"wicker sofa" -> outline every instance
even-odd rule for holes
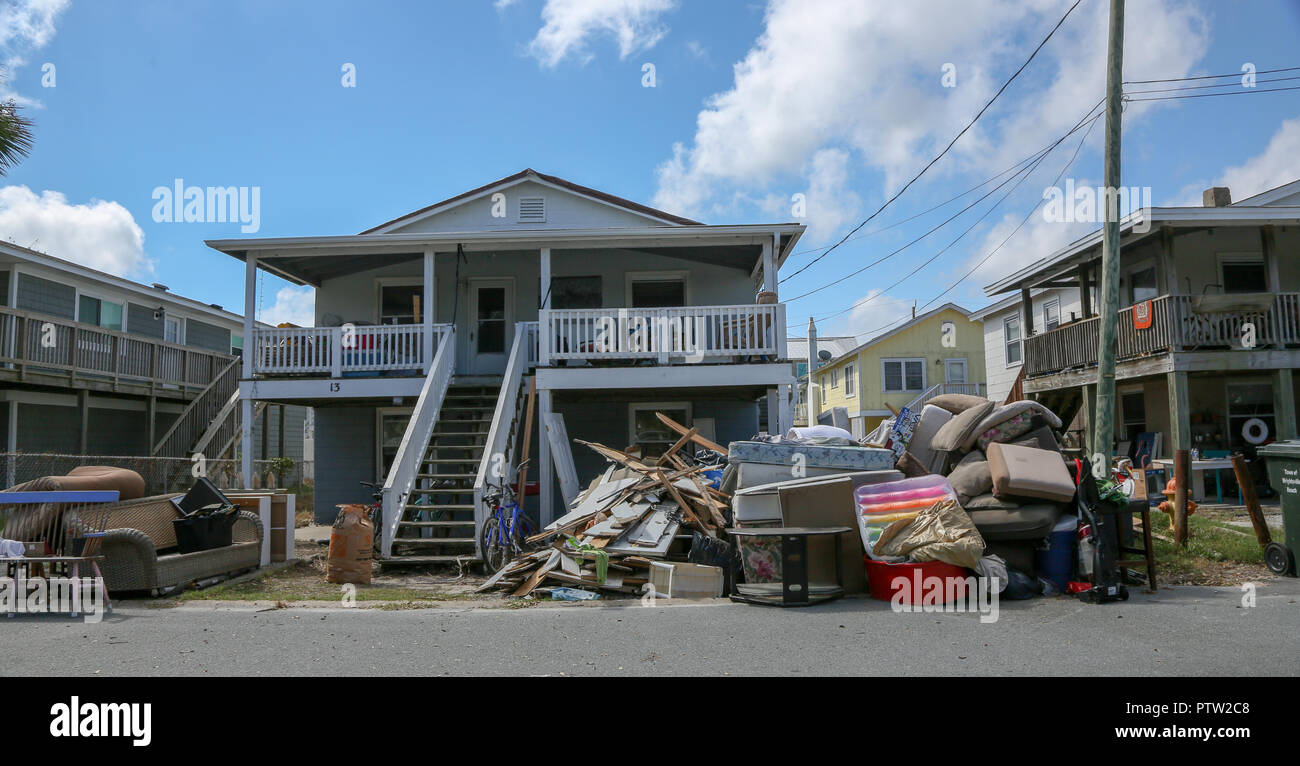
[[[166,494],[117,503],[110,512],[101,549],[104,559],[101,566],[107,589],[114,594],[129,591],[148,591],[160,596],[195,581],[250,570],[259,567],[263,531],[261,522],[257,515],[242,510],[233,527],[233,545],[226,547],[184,554],[176,552],[177,545],[172,521],[180,516],[171,500],[182,495]]]

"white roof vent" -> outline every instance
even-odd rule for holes
[[[545,199],[542,197],[520,197],[518,222],[535,222],[542,223],[546,222],[546,214]]]

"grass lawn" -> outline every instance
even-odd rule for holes
[[[1237,586],[1246,581],[1272,579],[1273,575],[1264,566],[1263,551],[1250,528],[1242,528],[1196,514],[1189,517],[1189,538],[1184,549],[1174,546],[1169,514],[1152,509],[1151,518],[1156,556],[1157,578],[1161,584]],[[1271,528],[1273,539],[1281,539],[1281,529]]]

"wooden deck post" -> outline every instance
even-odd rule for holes
[[[1272,541],[1270,532],[1263,514],[1248,465],[1243,454],[1237,453],[1230,458],[1243,501],[1249,513],[1256,537],[1261,546],[1266,546]]]
[[[1188,373],[1180,371],[1166,373],[1169,408],[1170,438],[1169,450],[1187,450],[1191,448],[1190,407],[1188,389]]]
[[[1175,545],[1179,547],[1185,546],[1188,538],[1188,522],[1187,505],[1189,493],[1188,483],[1191,477],[1190,462],[1190,452],[1186,449],[1177,449],[1174,454],[1174,475],[1176,486],[1173,511],[1174,537]]]

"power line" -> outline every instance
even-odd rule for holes
[[[1102,103],[1100,99],[1069,131],[1031,157],[1032,163],[1024,175],[1019,172],[1009,177],[967,206],[953,215],[897,249],[856,270],[787,300],[790,303],[826,289],[873,267],[898,254],[942,228],[992,195],[1019,175],[1022,179],[1016,183],[1017,187],[1037,166],[1046,156],[1071,135],[1099,117],[1100,113],[1093,114]],[[1006,197],[1005,195],[977,220],[976,225],[1003,201]],[[969,227],[958,239],[970,231]],[[957,241],[953,241],[940,254]]]
[[[1178,96],[1169,96],[1138,98],[1125,97],[1125,101],[1131,101],[1135,102],[1186,99],[1238,95],[1251,95],[1283,91],[1300,90],[1300,86],[1291,86],[1268,89],[1253,89],[1197,94],[1190,94]]]
[[[1027,67],[1083,0],[1076,0],[1073,4],[1031,53],[1030,55],[974,117],[949,143],[942,151],[925,165],[916,175],[874,212],[831,247],[790,276],[795,276],[805,270],[837,248],[901,196],[952,148],[955,144],[982,116]]]
[[[1208,79],[1229,78],[1240,78],[1246,73],[1241,71],[1233,73],[1174,78],[1142,80],[1123,81],[1125,85],[1134,84],[1148,84],[1191,81]],[[1253,73],[1257,75],[1269,74],[1293,71],[1300,71],[1300,66],[1292,67],[1264,70],[1258,70]]]
[[[967,272],[946,289],[931,299],[918,310],[924,310],[949,293],[971,276],[993,256],[1001,250],[1023,227],[1043,203],[1040,199],[1006,238],[988,253]],[[1070,158],[1054,180],[1053,184],[1059,184],[1061,179],[1077,160],[1080,152],[1101,114],[1097,114],[1088,121],[1088,129],[1081,138]],[[856,334],[854,338],[866,335],[873,335],[909,318],[905,316],[873,330]],[[825,319],[856,307],[859,303],[840,312],[822,318]]]
[[[1125,93],[1130,94],[1160,93],[1175,92],[1190,90],[1203,90],[1217,88],[1239,87],[1243,88],[1247,87],[1234,82],[1195,86],[1188,86],[1173,88],[1138,90],[1126,90]],[[1258,80],[1257,83],[1267,83],[1300,80],[1300,76],[1273,78]]]

